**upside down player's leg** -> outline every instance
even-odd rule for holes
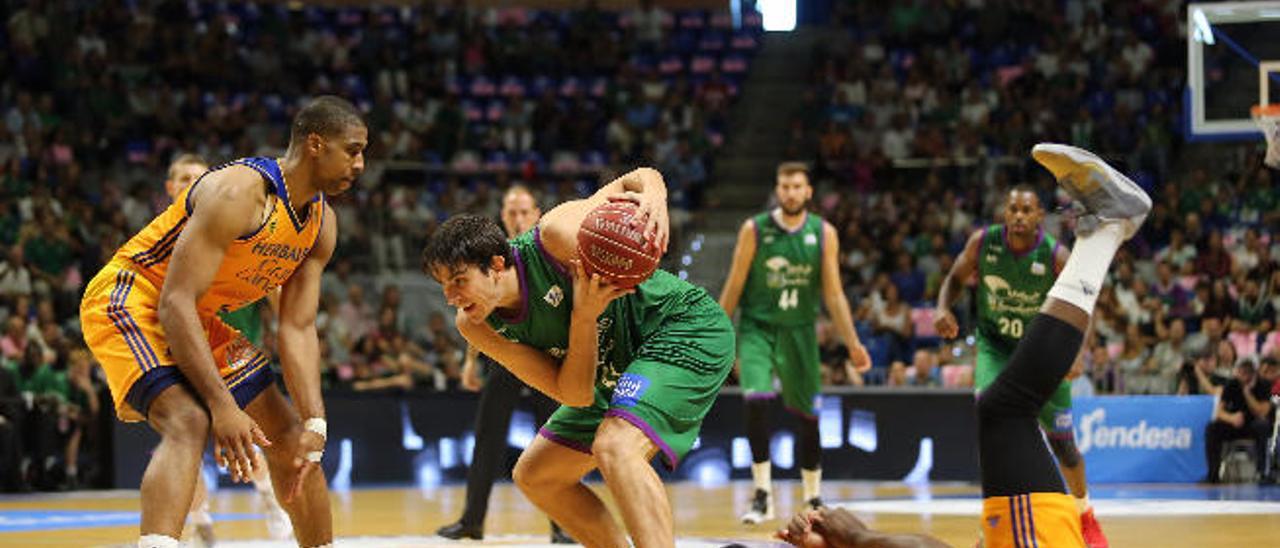
[[[1042,439],[1036,417],[1057,389],[1076,358],[1110,262],[1121,243],[1138,229],[1150,208],[1150,200],[1137,186],[1091,154],[1071,147],[1038,145],[1033,152],[1034,157],[1052,171],[1065,189],[1084,205],[1090,215],[1078,224],[1079,239],[1040,313],[1028,328],[1006,368],[978,402],[980,447],[984,500],[982,528],[987,546],[1084,546],[1076,506],[1067,493]]]

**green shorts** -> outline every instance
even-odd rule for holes
[[[1072,409],[1070,383],[1064,379],[1040,412],[1038,419],[1046,434],[1052,437],[1064,437],[1073,436]],[[974,378],[976,390],[979,394],[994,382],[999,373],[1004,370],[1010,357],[980,340],[977,346],[978,351]]]
[[[715,301],[708,297],[690,308],[674,314],[655,331],[644,338],[630,363],[612,388],[597,384],[594,403],[587,407],[561,406],[539,431],[542,436],[573,449],[590,454],[596,431],[605,417],[618,417],[640,429],[661,451],[668,465],[674,469],[696,440],[703,420],[716,398],[733,365],[735,339],[732,323]]]
[[[773,326],[744,317],[740,320],[739,352],[740,378],[745,400],[771,398],[775,396],[773,379],[776,374],[781,386],[784,406],[788,409],[807,417],[816,417],[818,395],[821,387],[821,365],[815,327],[811,325],[787,326]]]

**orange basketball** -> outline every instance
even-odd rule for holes
[[[637,211],[637,205],[631,202],[620,201],[602,204],[591,211],[582,222],[578,234],[578,255],[587,274],[599,273],[603,278],[620,287],[631,288],[644,281],[657,269],[660,253],[654,245],[645,238],[643,225],[631,226]]]

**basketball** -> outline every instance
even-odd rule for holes
[[[637,211],[637,205],[631,202],[608,202],[593,209],[582,222],[578,235],[578,255],[587,274],[599,273],[603,278],[620,287],[631,288],[646,280],[656,270],[661,254],[645,237],[642,226],[632,226],[632,221]]]

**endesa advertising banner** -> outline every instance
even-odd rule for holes
[[[1088,479],[1091,483],[1124,482],[1196,482],[1206,476],[1204,431],[1212,416],[1214,401],[1213,396],[1105,396],[1074,399],[1073,404],[1073,418],[1077,444],[1085,459]]]

